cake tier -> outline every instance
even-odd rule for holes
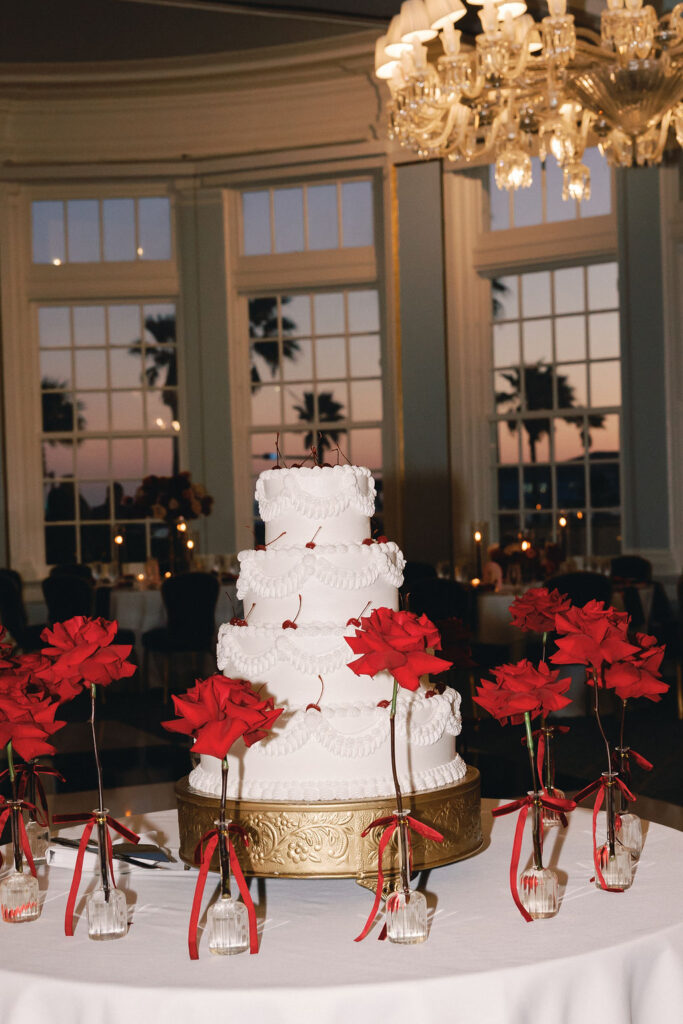
[[[390,755],[389,708],[380,708],[366,700],[354,704],[332,705],[285,712],[270,737],[248,748],[238,739],[229,754],[228,797],[244,799],[321,801],[387,796],[394,792]],[[467,767],[455,751],[455,736],[461,731],[460,696],[452,690],[430,696],[422,686],[416,693],[400,692],[397,704],[396,725],[396,747],[399,782],[406,792],[428,790],[451,784],[464,776]],[[190,783],[195,790],[216,795],[220,794],[221,778],[219,760],[203,754],[190,776]]]
[[[375,484],[369,470],[362,467],[342,465],[331,467],[307,467],[267,470],[260,475],[255,489],[261,518],[265,523],[266,543],[285,531],[288,544],[307,544],[319,526],[318,540],[329,543],[361,541],[370,536],[369,518],[374,514],[375,500]]]
[[[237,596],[242,600],[251,624],[281,625],[286,620],[293,620],[299,608],[298,595],[302,595],[301,608],[296,625],[324,621],[333,621],[343,625],[350,618],[360,616],[367,604],[366,615],[371,608],[386,607],[398,609],[398,588],[402,584],[405,559],[394,542],[355,543],[329,545],[316,544],[315,548],[281,546],[240,552],[239,557],[241,570],[237,586]]]

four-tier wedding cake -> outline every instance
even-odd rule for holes
[[[371,538],[370,521],[375,506],[375,484],[369,469],[349,465],[272,469],[260,474],[255,493],[265,526],[265,545],[241,553],[237,595],[243,602],[244,616],[220,626],[217,663],[224,675],[246,679],[285,709],[271,735],[248,749],[238,740],[229,756],[228,797],[248,801],[343,801],[391,796],[394,791],[390,764],[388,708],[394,681],[387,671],[372,677],[356,675],[347,665],[356,657],[344,637],[353,635],[361,617],[380,607],[397,608],[405,558],[395,543]],[[438,694],[425,678],[416,692],[400,691],[397,708],[397,758],[400,783],[406,793],[421,793],[452,785],[465,777],[466,766],[455,750],[455,738],[461,730],[460,696],[450,688]],[[204,754],[188,780],[195,792],[220,794],[220,763]]]

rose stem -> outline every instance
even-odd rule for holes
[[[396,759],[395,726],[395,720],[398,690],[398,683],[395,679],[393,689],[390,711],[390,746],[392,774],[396,793],[397,811],[400,819],[399,824],[399,845],[401,880],[401,884],[404,893],[409,899],[408,859],[407,826],[403,818],[403,807],[402,796],[397,772]]]
[[[594,667],[593,671],[594,689],[594,709],[596,720],[606,748],[609,782],[610,783],[606,788],[606,811],[608,835],[608,840],[609,856],[614,858],[615,852],[615,833],[613,793],[612,782],[612,764],[610,748],[601,720],[599,710],[598,673]]]
[[[532,788],[535,795],[538,791],[539,784],[536,778],[535,751],[531,725],[531,718],[529,712],[524,712],[524,719],[527,741],[527,747],[530,765],[532,781]],[[536,804],[536,798],[534,795],[533,821],[532,834],[534,858],[534,867],[539,870],[543,869],[541,844],[537,824],[539,815],[542,813],[540,809]]]
[[[546,648],[548,633],[548,631],[544,631],[542,635],[542,661],[545,662],[546,660]]]
[[[621,749],[623,750],[624,746],[625,716],[626,712],[627,700],[622,698],[621,718],[620,725],[620,739],[619,744]]]
[[[91,684],[91,710],[90,723],[97,774],[98,788],[98,810],[97,825],[101,875],[105,902],[109,903],[110,888],[108,874],[107,847],[107,826],[104,814],[104,805],[102,771],[97,742],[95,723],[96,693],[96,685]]]
[[[12,809],[12,832],[13,852],[16,872],[21,872],[23,868],[22,861],[22,854],[19,834],[18,817],[21,812],[15,808]],[[6,746],[7,754],[8,770],[12,791],[12,801],[17,802],[16,775],[13,754],[13,749],[11,741]]]
[[[221,762],[221,792],[219,822],[219,855],[221,882],[220,887],[220,899],[227,899],[231,898],[227,825],[226,820],[226,808],[228,773],[228,761],[226,755]]]

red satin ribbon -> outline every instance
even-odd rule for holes
[[[188,936],[188,943],[190,959],[198,960],[197,931],[203,894],[211,860],[219,840],[219,829],[212,829],[203,835],[196,847],[194,855],[195,862],[201,865],[195,891],[191,913]],[[250,954],[258,953],[258,938],[255,908],[232,842],[229,837],[231,833],[240,836],[245,846],[249,847],[249,838],[242,826],[232,823],[228,827],[228,846],[230,865],[248,914],[249,926]]]
[[[23,853],[26,858],[30,871],[33,877],[37,877],[36,870],[30,848],[30,844],[23,819],[23,817],[20,813],[18,817],[19,825],[19,833],[21,845]],[[11,813],[12,808],[8,804],[4,796],[0,795],[0,834],[1,834]],[[35,806],[28,801],[20,800],[21,810],[26,809],[29,813],[37,811]],[[0,852],[0,866],[2,866],[3,860],[2,854]]]
[[[574,800],[577,804],[588,796],[597,791],[593,809],[592,824],[593,856],[596,874],[602,888],[607,891],[616,892],[623,892],[621,888],[607,885],[603,876],[598,855],[596,836],[597,817],[603,802],[606,786],[602,777],[587,786],[574,796]],[[628,801],[632,802],[636,799],[630,790],[620,778],[615,775],[614,783],[622,792]]]
[[[22,763],[15,766],[15,773],[18,778],[18,785],[17,792],[18,798],[23,800],[29,787],[29,781],[33,777],[37,796],[37,802],[42,810],[44,817],[40,819],[38,806],[32,818],[42,827],[47,827],[49,823],[49,817],[47,797],[40,775],[50,776],[65,782],[63,775],[57,770],[30,763]],[[9,773],[9,769],[5,769],[0,775],[0,781]]]
[[[494,809],[492,813],[494,817],[502,816],[518,810],[519,814],[516,827],[510,864],[509,880],[511,893],[514,901],[523,918],[528,922],[534,920],[520,901],[517,877],[524,829],[528,813],[534,802],[534,797],[528,795],[524,797]],[[542,806],[561,815],[566,823],[563,812],[569,812],[575,808],[575,801],[555,798],[544,794],[539,798]],[[541,817],[541,843],[542,841],[542,815]]]
[[[377,888],[374,903],[362,932],[353,940],[357,942],[362,941],[369,932],[380,905],[384,885],[383,858],[386,848],[393,834],[399,826],[401,818],[395,814],[374,820],[361,834],[364,839],[374,827],[383,827],[378,847],[378,869]],[[443,842],[443,835],[434,829],[420,822],[407,814],[403,819],[407,826],[407,837],[409,864],[412,869],[412,848],[410,838],[410,830],[436,842]],[[381,931],[378,937],[382,941],[386,936],[386,925]],[[391,907],[391,896],[386,906]]]
[[[629,747],[627,758],[634,761],[640,768],[646,771],[653,771],[653,764],[636,751]],[[616,765],[618,761],[618,756],[616,751],[614,751],[613,756]]]
[[[72,937],[74,933],[74,910],[81,878],[85,852],[93,830],[97,823],[100,816],[95,813],[58,814],[53,816],[53,823],[85,823],[85,827],[79,844],[73,878],[68,897],[65,915],[65,934]],[[112,884],[115,888],[115,879],[113,867],[113,854],[111,837],[109,829],[113,829],[130,842],[137,844],[139,840],[139,836],[111,816],[105,815],[106,824],[107,858],[111,875]]]

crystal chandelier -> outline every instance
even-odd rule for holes
[[[455,23],[468,12],[461,0],[404,0],[400,13],[392,19],[387,33],[376,42],[375,74],[390,86],[389,135],[422,157],[446,157],[453,162],[468,162],[481,157],[495,158],[495,178],[498,188],[512,190],[532,185],[531,154],[553,155],[563,172],[563,199],[590,198],[590,174],[582,159],[590,131],[597,138],[599,149],[611,166],[658,164],[670,139],[683,146],[683,2],[661,18],[640,0],[609,0],[601,16],[601,35],[576,25],[563,0],[548,0],[548,14],[537,22],[527,11],[524,0],[468,0],[480,8],[481,32],[474,38],[474,47],[464,48]],[[437,56],[428,45],[439,36],[442,52]]]

